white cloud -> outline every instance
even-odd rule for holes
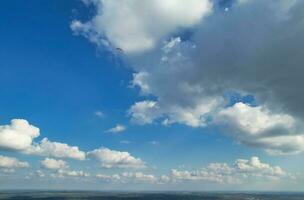
[[[35,174],[39,177],[42,178],[44,178],[46,176],[45,173],[40,170],[36,170]]]
[[[33,139],[39,136],[39,128],[29,124],[26,120],[22,119],[12,119],[10,125],[4,125],[0,126],[0,148],[5,149],[12,150],[16,150],[20,151],[29,148],[32,144]]]
[[[239,184],[249,182],[253,179],[257,181],[265,182],[270,181],[275,181],[284,178],[291,178],[291,176],[278,166],[272,166],[266,163],[261,162],[258,157],[253,157],[249,160],[241,159],[236,160],[234,164],[230,165],[226,163],[211,163],[205,168],[198,170],[192,171],[172,169],[171,176],[172,181],[176,181],[180,180],[187,181],[195,181],[212,182],[222,184]]]
[[[114,133],[118,133],[122,132],[126,130],[126,127],[123,125],[117,124],[116,126],[105,131],[107,132]]]
[[[133,87],[137,86],[139,87],[141,92],[144,94],[149,94],[151,92],[150,89],[149,85],[144,81],[147,79],[148,73],[144,72],[137,72],[139,73],[134,73],[133,76],[132,85]]]
[[[42,167],[46,169],[55,170],[63,169],[68,168],[68,164],[66,162],[62,160],[58,160],[50,158],[46,158],[40,162]]]
[[[244,103],[240,102],[235,104],[231,107],[221,110],[218,114],[218,119],[224,123],[227,123],[251,135],[260,135],[268,131],[279,128],[282,128],[287,130],[293,128],[295,121],[292,116],[285,114],[274,114],[270,112],[267,108],[260,106],[253,107]]]
[[[152,174],[147,174],[140,172],[125,172],[118,174],[114,174],[110,175],[106,174],[97,174],[96,178],[109,182],[131,183],[136,182],[143,182],[155,184],[183,184],[189,182],[196,182],[217,184],[224,185],[235,185],[257,183],[277,183],[278,181],[283,179],[288,180],[288,179],[292,180],[293,178],[292,174],[288,173],[278,166],[273,166],[269,164],[261,162],[258,157],[252,157],[248,160],[244,159],[237,159],[233,164],[221,163],[211,163],[207,166],[197,170],[173,169],[171,170],[171,174],[167,175],[162,175],[158,177]]]
[[[159,108],[159,107],[156,101],[140,101],[142,102],[137,102],[130,108],[128,112],[132,117],[133,122],[140,124],[149,124],[153,122],[155,118],[157,118],[162,115],[161,114]]]
[[[152,141],[147,142],[152,145],[159,145],[161,143],[159,142],[154,140]]]
[[[90,175],[90,174],[81,170],[70,170],[60,169],[57,171],[58,172],[51,175],[53,178],[57,178],[72,177],[89,177]]]
[[[160,39],[168,34],[172,33],[180,28],[187,28],[199,23],[202,18],[212,12],[212,5],[210,0],[190,0],[186,1],[182,0],[168,0],[164,1],[158,0],[147,0],[144,2],[137,0],[114,1],[110,0],[93,1],[97,8],[97,15],[90,21],[86,23],[82,23],[78,21],[73,21],[70,28],[76,33],[81,33],[97,44],[104,43],[106,37],[114,47],[120,48],[127,53],[136,53],[148,50],[154,47]]]
[[[185,124],[192,127],[201,127],[206,125],[206,120],[205,115],[210,113],[218,104],[219,101],[216,97],[212,100],[205,101],[199,102],[194,108],[188,107],[180,107],[182,106],[171,104],[173,105],[162,104],[162,102],[152,101],[147,100],[135,103],[128,111],[132,121],[141,125],[153,123],[156,119],[163,119],[162,125],[169,125],[173,123],[178,123]]]
[[[165,45],[163,47],[163,51],[166,53],[170,53],[173,48],[181,43],[181,41],[182,41],[180,37],[175,37],[177,38],[171,38],[171,40],[165,43]]]
[[[10,125],[4,125],[0,126],[0,149],[11,150],[16,151],[27,154],[33,154],[37,155],[54,157],[63,158],[70,158],[80,160],[85,160],[85,152],[79,150],[79,148],[75,146],[69,146],[68,144],[57,142],[52,142],[45,138],[40,141],[40,143],[35,143],[33,140],[39,136],[40,134],[39,128],[36,127],[30,124],[27,120],[23,119],[12,119]]]
[[[136,182],[141,182],[156,183],[158,182],[158,178],[151,174],[145,174],[141,172],[124,172],[120,174],[106,175],[108,174],[98,174],[95,176],[99,179],[106,180],[104,181],[119,182],[125,183]]]
[[[145,174],[141,172],[125,172],[121,174],[121,177],[135,181],[139,181],[148,182],[154,183],[157,182],[157,178],[154,175],[150,174]]]
[[[302,48],[304,27],[302,25],[304,9],[304,2],[299,0],[256,1],[244,0],[235,1],[229,8],[229,12],[215,12],[206,20],[200,20],[211,12],[211,5],[209,1],[156,1],[127,0],[123,2],[107,1],[94,1],[97,9],[97,15],[90,21],[86,23],[75,22],[71,25],[73,30],[81,32],[93,42],[100,44],[111,44],[115,47],[122,48],[125,52],[124,57],[134,72],[132,84],[140,87],[142,95],[146,95],[146,100],[134,103],[129,109],[129,113],[133,121],[142,124],[150,124],[160,119],[165,126],[174,123],[184,124],[193,127],[200,127],[208,125],[210,120],[216,119],[230,127],[230,134],[241,143],[265,149],[271,154],[287,154],[303,152],[304,128],[303,129],[304,111],[303,107],[304,93],[298,86],[303,84],[303,70],[301,66],[303,62]],[[239,108],[241,104],[225,109],[227,102],[223,100],[230,91],[252,95],[260,106]],[[177,37],[167,41],[162,45],[157,45],[169,38],[178,27],[191,27],[189,38]],[[141,51],[140,55],[132,54]]]
[[[1,156],[0,154],[0,168],[10,168],[8,169],[17,168],[26,168],[30,166],[29,163],[20,161],[18,159],[11,157]]]
[[[104,117],[104,113],[103,112],[98,110],[99,111],[95,111],[94,114],[95,116],[100,117]]]
[[[56,171],[53,173],[49,175],[53,178],[77,177],[89,177],[90,175],[90,174],[81,170],[74,170],[70,169],[70,168],[66,161],[53,159],[51,158],[45,158],[44,160],[40,162],[42,167],[45,169]],[[38,172],[37,170],[37,175],[40,177],[45,177],[45,176],[44,172],[40,171]]]
[[[194,127],[208,126],[208,119],[217,119],[231,127],[228,133],[242,143],[264,149],[271,154],[290,154],[304,151],[303,145],[304,133],[303,125],[304,113],[302,107],[304,93],[296,89],[304,81],[299,74],[303,74],[299,63],[303,63],[303,56],[295,56],[300,51],[299,41],[303,41],[303,26],[299,26],[303,11],[303,2],[299,1],[248,1],[248,4],[234,5],[230,8],[228,13],[211,16],[211,21],[206,20],[193,30],[193,35],[189,41],[180,40],[179,37],[172,39],[153,51],[137,57],[130,57],[132,67],[139,76],[140,80],[135,75],[133,83],[142,88],[142,94],[147,94],[147,99],[152,95],[158,100],[153,100],[155,107],[139,106],[135,103],[130,109],[132,120],[145,124],[161,119],[164,125],[169,125],[173,123],[179,123]],[[228,91],[234,91],[244,94],[252,94],[261,106],[254,107],[237,108],[241,103],[230,108],[224,109],[228,102],[221,99]],[[258,18],[261,23],[251,24],[250,22]],[[212,99],[218,99],[215,103],[210,103]],[[221,116],[216,115],[222,109]],[[252,37],[248,44],[248,36]],[[230,112],[231,116],[228,116],[225,112]],[[266,8],[260,11],[260,7]],[[142,102],[149,102],[149,99]],[[286,30],[290,30],[287,34]]]
[[[132,156],[127,152],[126,152],[111,150],[107,148],[101,148],[93,150],[87,154],[92,156],[96,159],[101,162],[101,166],[105,168],[143,168],[145,167],[145,163],[140,159]]]
[[[252,157],[250,160],[240,159],[237,160],[234,165],[235,169],[240,173],[250,174],[254,174],[255,176],[264,177],[278,177],[286,175],[286,172],[281,169],[280,167],[276,166],[272,167],[272,166],[266,163],[262,163],[258,157]]]
[[[106,181],[112,182],[121,181],[121,178],[119,174],[108,175],[106,174],[98,174],[97,173],[96,178]]]
[[[239,141],[246,144],[260,147],[266,149],[269,153],[276,154],[289,154],[298,153],[304,150],[304,136],[302,132],[299,136],[296,120],[290,115],[279,113],[271,113],[267,108],[260,106],[253,107],[243,103],[236,103],[234,106],[222,110],[217,114],[216,119],[218,123],[224,124],[230,134],[231,134]]]
[[[39,144],[35,144],[25,151],[25,153],[30,154],[46,156],[60,158],[69,158],[79,160],[85,160],[85,152],[81,151],[77,146],[69,146],[68,144],[57,142],[52,142],[50,141],[46,138],[45,138],[41,140]]]

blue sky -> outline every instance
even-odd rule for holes
[[[294,87],[301,84],[301,71],[299,67],[304,61],[296,41],[302,41],[300,22],[302,18],[299,6],[304,5],[299,0],[289,4],[282,1],[254,2],[250,0],[222,2],[205,0],[192,0],[188,2],[173,0],[167,4],[154,0],[147,0],[147,6],[135,0],[128,0],[121,4],[111,1],[33,1],[28,2],[12,1],[3,1],[0,10],[1,43],[0,50],[0,126],[0,189],[79,189],[190,190],[256,190],[303,190],[303,157],[304,145],[301,109],[297,100],[301,100],[301,92]],[[289,37],[279,37],[287,29],[291,31]],[[262,22],[253,23],[255,11],[258,19],[266,19]],[[266,16],[273,7],[278,13]],[[48,138],[44,145],[42,138]],[[271,40],[269,35],[276,35]]]

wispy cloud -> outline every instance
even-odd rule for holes
[[[116,125],[116,126],[107,130],[106,131],[106,132],[113,133],[118,133],[122,132],[126,130],[126,126],[119,124]]]
[[[94,112],[94,115],[97,117],[101,118],[105,116],[105,115],[102,111],[98,110]]]

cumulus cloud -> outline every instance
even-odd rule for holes
[[[145,164],[141,159],[133,157],[130,153],[126,152],[120,151],[111,150],[107,148],[100,148],[94,150],[90,152],[88,152],[88,155],[92,156],[96,159],[101,162],[101,167],[108,168],[144,168]]]
[[[33,139],[39,136],[40,134],[39,128],[29,124],[26,120],[22,119],[13,119],[9,125],[4,125],[0,126],[0,148],[4,149],[22,151],[20,150],[24,150],[28,148],[32,145]]]
[[[277,154],[289,154],[298,153],[304,150],[304,134],[297,127],[297,122],[292,116],[282,113],[271,113],[267,108],[260,106],[253,107],[247,104],[241,103],[237,103],[230,107],[222,110],[218,113],[216,118],[218,123],[224,124],[226,129],[231,134],[239,141],[249,145],[261,147],[265,149],[270,153]]]
[[[212,182],[222,184],[238,184],[247,182],[253,179],[260,181],[274,181],[278,180],[282,178],[291,178],[290,174],[286,172],[278,166],[272,166],[266,163],[261,162],[258,157],[253,157],[249,160],[241,159],[236,160],[234,164],[230,165],[226,163],[211,163],[206,167],[199,170],[192,171],[182,170],[173,169],[170,177],[173,181],[177,181],[181,180],[186,181],[195,181]]]
[[[137,53],[148,50],[156,46],[159,40],[169,34],[181,28],[187,28],[199,23],[203,17],[209,15],[212,11],[212,3],[208,0],[190,0],[186,1],[180,0],[169,0],[165,1],[155,0],[148,0],[144,2],[140,0],[127,0],[118,2],[109,0],[100,0],[98,1],[92,1],[95,5],[97,9],[97,14],[91,21],[84,23],[76,20],[72,22],[71,29],[76,33],[82,33],[92,41],[98,44],[106,44],[110,43],[112,46],[123,49],[124,52],[129,53]]]
[[[137,102],[133,105],[131,107],[128,111],[129,115],[131,116],[131,120],[136,123],[142,125],[149,124],[153,123],[156,119],[161,119],[163,125],[169,125],[173,123],[180,123],[185,124],[192,127],[202,127],[206,125],[206,120],[204,115],[209,113],[218,103],[218,99],[214,98],[216,99],[200,102],[195,108],[188,107],[184,108],[174,104],[168,105],[167,104],[163,105],[162,102],[152,101],[147,100],[139,102]]]
[[[116,126],[105,131],[108,132],[113,133],[117,133],[122,132],[126,130],[126,127],[122,125],[118,124]]]
[[[50,141],[46,138],[42,139],[39,143],[34,142],[34,139],[38,137],[40,134],[39,128],[36,127],[30,124],[27,120],[23,119],[13,119],[9,125],[4,125],[0,126],[0,149],[16,151],[27,154],[31,154],[44,156],[48,156],[62,158],[70,158],[80,160],[85,160],[85,152],[79,150],[79,148],[75,146],[71,146],[67,144],[58,142],[54,142]]]
[[[62,160],[58,160],[50,158],[46,158],[40,162],[42,167],[46,169],[55,170],[63,169],[68,168],[68,164],[66,162]]]
[[[226,163],[211,163],[207,166],[200,169],[194,170],[176,169],[172,169],[170,175],[164,175],[156,176],[152,174],[147,174],[140,172],[125,172],[117,174],[96,174],[95,178],[108,182],[118,182],[123,183],[140,182],[144,182],[154,184],[182,184],[190,182],[196,182],[213,184],[228,185],[235,185],[251,183],[253,182],[258,183],[267,183],[276,182],[283,179],[288,179],[292,180],[294,177],[293,175],[285,171],[279,166],[273,166],[269,164],[262,162],[259,158],[254,156],[249,159],[237,159],[234,163],[230,164]]]
[[[154,120],[154,119],[158,118],[161,114],[159,107],[156,101],[151,101],[145,100],[147,101],[143,101],[135,103],[128,111],[129,113],[132,117],[133,122],[140,124],[151,124]]]
[[[85,152],[81,151],[77,146],[69,146],[69,145],[65,143],[55,142],[50,141],[46,138],[45,138],[40,141],[40,143],[32,145],[30,148],[25,151],[25,153],[30,154],[46,156],[54,157],[59,158],[69,158],[79,160],[84,160],[85,158]]]
[[[21,161],[18,160],[18,159],[11,157],[1,156],[0,154],[0,168],[7,168],[11,169],[16,168],[26,168],[30,166],[29,163]]]
[[[193,127],[201,127],[218,122],[230,128],[229,133],[241,143],[261,148],[272,154],[287,154],[304,152],[303,143],[304,131],[303,127],[304,113],[303,106],[304,94],[298,87],[303,84],[303,68],[304,58],[301,44],[304,42],[303,32],[304,2],[299,0],[288,1],[282,0],[272,1],[260,1],[241,0],[233,2],[227,13],[216,9],[211,13],[211,5],[209,1],[150,1],[143,3],[139,1],[126,1],[122,4],[110,1],[98,1],[94,4],[97,9],[97,14],[92,20],[86,23],[75,21],[71,26],[74,31],[79,31],[84,34],[92,41],[99,44],[104,43],[123,49],[126,53],[124,56],[125,60],[135,73],[133,77],[132,85],[140,88],[141,94],[146,96],[145,100],[133,103],[128,112],[134,122],[141,124],[149,124],[155,122],[160,122],[165,125],[176,123],[184,124]],[[232,91],[241,94],[254,96],[258,106],[254,107],[240,103],[230,106],[228,93]],[[179,37],[178,27],[191,28],[191,33],[185,37]],[[201,20],[205,15],[210,15],[207,19]],[[123,26],[121,19],[126,19]]]
[[[71,170],[67,162],[63,160],[58,160],[50,158],[46,158],[40,162],[40,163],[43,169],[51,170],[55,173],[47,174],[51,177],[53,178],[57,178],[76,177],[74,178],[83,177],[89,177],[90,175],[90,174],[84,171],[80,170]],[[41,172],[40,170],[35,173],[40,177],[46,177],[46,175],[42,170]]]
[[[241,131],[248,133],[250,135],[259,135],[264,134],[268,135],[279,134],[276,129],[284,129],[284,132],[294,127],[295,120],[292,116],[285,114],[275,114],[277,113],[272,114],[267,108],[260,106],[253,107],[245,103],[239,102],[228,108],[221,110],[218,114],[217,119],[223,123],[226,123],[235,127]],[[274,133],[270,133],[274,129],[277,131]]]
[[[241,159],[239,159],[235,162],[234,167],[239,173],[252,174],[255,176],[262,177],[271,177],[275,178],[286,175],[286,172],[281,169],[280,167],[276,166],[272,167],[272,166],[266,163],[262,163],[258,157],[253,157],[249,160]]]

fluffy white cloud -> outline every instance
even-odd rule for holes
[[[158,118],[161,114],[159,107],[156,101],[143,101],[135,103],[131,108],[130,108],[128,112],[132,117],[133,122],[140,124],[149,124],[153,122],[154,120],[154,119]]]
[[[27,120],[23,119],[12,119],[10,125],[4,125],[0,126],[0,149],[12,150],[27,154],[33,154],[37,155],[54,157],[63,158],[70,158],[80,160],[85,160],[85,152],[79,150],[79,148],[75,146],[70,146],[67,144],[58,142],[54,142],[50,141],[46,138],[42,139],[39,144],[32,141],[40,135],[40,129],[30,124]]]
[[[5,149],[12,150],[16,150],[21,151],[19,150],[24,150],[30,147],[32,144],[33,139],[39,136],[39,128],[29,124],[26,120],[22,119],[13,119],[12,121],[11,119],[11,124],[7,125],[0,126],[0,148]]]
[[[212,5],[210,0],[190,0],[186,1],[182,0],[168,0],[164,1],[158,0],[148,0],[144,1],[138,0],[126,0],[122,1],[102,0],[97,1],[91,1],[97,6],[97,14],[92,20],[86,23],[82,23],[78,21],[73,21],[70,28],[77,33],[81,33],[97,44],[106,43],[105,37],[115,47],[123,49],[124,52],[129,53],[138,53],[153,48],[161,38],[181,28],[187,28],[199,23],[202,18],[212,12]]]
[[[62,160],[58,160],[50,158],[46,158],[40,162],[42,167],[46,169],[56,170],[68,168],[68,164],[64,161]]]
[[[239,172],[237,173],[253,174],[254,176],[263,177],[273,177],[275,178],[286,175],[286,172],[281,169],[280,167],[276,166],[272,167],[272,166],[266,163],[262,163],[258,157],[252,157],[250,160],[240,159],[237,160],[234,165],[235,169]]]
[[[290,178],[292,177],[278,166],[272,166],[266,163],[261,162],[258,157],[253,157],[249,160],[241,159],[236,160],[234,164],[230,165],[226,163],[211,163],[205,168],[199,170],[193,171],[181,170],[173,169],[170,177],[173,181],[184,180],[190,181],[194,181],[213,182],[223,184],[238,184],[247,182],[253,179],[260,181],[274,181],[278,180],[282,178]]]
[[[41,140],[39,144],[32,145],[30,148],[25,151],[25,153],[52,157],[61,158],[69,158],[79,160],[84,160],[85,158],[85,152],[81,151],[77,146],[70,146],[67,144],[58,142],[54,142],[50,141],[46,138],[45,138]]]
[[[152,101],[144,100],[146,101],[137,102],[133,105],[131,107],[128,111],[129,115],[132,117],[132,121],[142,125],[146,124],[150,124],[157,119],[163,119],[162,124],[167,125],[174,123],[180,123],[185,124],[192,127],[201,127],[206,125],[206,120],[205,115],[212,111],[218,104],[218,100],[216,97],[215,99],[201,102],[197,104],[195,108],[187,107],[181,107],[177,105],[171,104],[173,105],[161,104],[163,102]]]
[[[101,166],[105,168],[143,168],[145,167],[145,163],[140,159],[132,156],[127,152],[123,152],[119,151],[111,150],[107,148],[101,148],[93,150],[87,154],[92,156],[96,159],[101,162]]]
[[[20,161],[18,159],[11,157],[1,156],[0,154],[0,168],[10,168],[8,169],[15,168],[26,168],[30,166],[29,163]]]
[[[116,126],[107,130],[106,132],[115,133],[117,133],[122,132],[126,130],[126,127],[122,125],[118,124]]]
[[[216,117],[217,122],[222,123],[237,140],[243,143],[264,148],[269,152],[275,154],[287,154],[298,153],[304,150],[304,136],[302,132],[299,136],[296,120],[290,115],[279,113],[271,113],[267,108],[260,106],[253,107],[243,103],[236,103],[236,104],[220,111]]]
[[[260,106],[253,107],[245,103],[239,102],[228,108],[221,110],[218,114],[218,120],[233,126],[240,130],[249,134],[250,135],[260,135],[266,132],[272,131],[274,129],[279,129],[281,128],[286,130],[290,129],[294,127],[295,121],[292,116],[285,114],[274,114],[270,112],[267,108]]]

